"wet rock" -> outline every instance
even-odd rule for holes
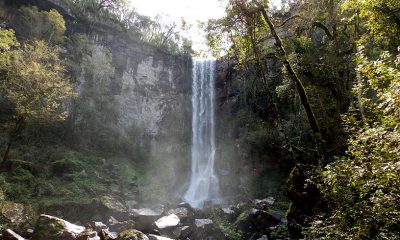
[[[208,239],[213,233],[213,221],[210,219],[195,219],[194,239]]]
[[[156,227],[159,229],[164,229],[168,228],[175,227],[179,224],[180,220],[178,216],[174,214],[170,214],[170,215],[165,216],[161,218],[156,221],[155,222]]]
[[[174,214],[179,217],[180,221],[180,222],[185,223],[192,223],[194,219],[194,215],[192,211],[185,207],[180,207],[178,208],[172,209],[167,212],[168,215],[173,214]]]
[[[133,229],[128,229],[130,230],[126,230],[118,234],[116,240],[149,240],[149,238],[143,233],[137,230]]]
[[[7,230],[3,230],[2,235],[3,233],[3,239],[6,240],[24,240],[26,239],[22,237],[10,229],[5,229]]]
[[[37,222],[33,235],[31,240],[42,240],[46,239],[63,240],[73,240],[86,229],[81,226],[76,225],[59,218],[47,215],[41,215]]]
[[[276,200],[272,197],[267,197],[269,198],[261,199],[262,200],[256,199],[255,202],[255,208],[261,210],[268,211],[268,207],[274,203],[275,201]]]
[[[135,209],[131,210],[131,216],[135,222],[136,224],[135,228],[139,230],[147,232],[152,230],[153,223],[162,216],[163,212],[163,208],[154,209],[146,208],[143,208],[139,209]]]
[[[153,234],[149,234],[148,236],[149,240],[173,240],[173,239],[166,237],[155,235]]]

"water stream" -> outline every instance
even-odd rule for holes
[[[216,63],[215,60],[206,59],[208,60],[193,60],[192,105],[192,146],[191,169],[190,185],[184,196],[184,200],[194,207],[198,208],[202,208],[205,202],[209,201],[215,203],[220,202],[220,195],[218,177],[215,172],[215,154],[216,150],[215,137],[215,93],[214,84]]]

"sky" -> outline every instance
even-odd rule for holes
[[[193,46],[194,50],[200,50],[205,48],[205,41],[203,35],[204,34],[197,26],[198,21],[205,22],[210,19],[223,17],[227,0],[129,0],[131,4],[140,14],[152,17],[159,15],[161,15],[164,20],[180,22],[182,18],[183,18],[192,25],[192,29],[190,30],[189,34],[193,42]],[[272,0],[273,4],[276,5],[282,0]]]

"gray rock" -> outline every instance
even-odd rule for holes
[[[178,216],[174,214],[171,214],[160,218],[154,223],[159,230],[161,230],[169,228],[176,227],[180,222],[180,220]]]
[[[10,229],[5,229],[7,230],[3,230],[3,239],[6,240],[24,240],[26,239],[22,237]]]
[[[57,239],[58,240],[73,240],[86,229],[81,226],[76,225],[59,218],[47,215],[41,215],[38,220],[31,240]]]
[[[167,212],[167,214],[173,214],[177,215],[182,223],[192,223],[194,219],[194,215],[192,211],[185,207],[181,207],[173,209],[172,209]]]
[[[161,217],[163,213],[163,209],[162,208],[156,209],[144,208],[140,208],[142,209],[132,209],[131,212],[131,217],[135,222],[135,228],[144,232],[151,231],[153,227],[152,227],[154,222]]]

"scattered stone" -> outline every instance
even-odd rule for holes
[[[73,240],[86,229],[81,226],[76,225],[59,218],[47,215],[41,215],[36,224],[36,226],[31,240],[57,239],[62,240]]]
[[[3,230],[3,239],[6,240],[24,240],[26,239],[22,237],[10,229],[5,229],[7,230]]]
[[[152,234],[149,234],[148,236],[149,240],[173,240],[173,239],[165,237]]]
[[[126,230],[118,234],[118,236],[116,240],[149,240],[149,238],[143,233],[137,230],[133,229],[128,229],[130,230]]]
[[[180,220],[178,216],[174,214],[170,214],[170,215],[162,217],[156,221],[155,222],[156,227],[161,230],[164,229],[168,228],[175,227],[179,224]]]

